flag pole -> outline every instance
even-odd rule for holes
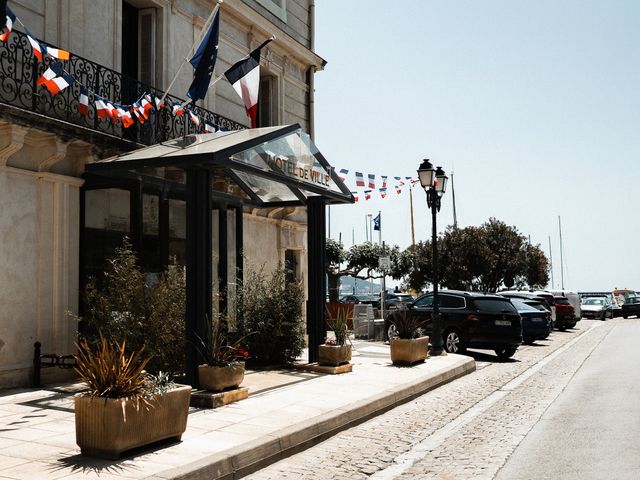
[[[215,16],[224,0],[217,0],[217,3],[202,29],[200,33],[199,39],[194,43],[186,56],[183,60],[174,77],[169,86],[163,95],[160,101],[164,101],[169,92],[177,79],[180,72],[183,67],[188,60],[188,59],[193,53],[197,45],[199,45],[206,34]]]

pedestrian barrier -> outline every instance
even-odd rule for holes
[[[76,361],[74,355],[41,354],[41,344],[38,340],[34,344],[34,355],[33,362],[34,366],[33,379],[33,387],[41,387],[41,369],[46,368],[57,367],[63,369],[70,369],[76,367]]]

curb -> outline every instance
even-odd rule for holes
[[[417,382],[410,382],[362,401],[354,403],[332,412],[316,416],[255,440],[185,465],[154,474],[152,478],[168,480],[201,480],[222,479],[226,480],[237,479],[259,470],[284,458],[300,452],[329,438],[342,431],[360,424],[395,407],[408,402],[425,393],[476,370],[475,359],[461,356],[455,364],[443,371],[437,372]]]

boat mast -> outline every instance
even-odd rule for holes
[[[560,253],[561,271],[561,287],[563,291],[564,289],[564,280],[563,261],[563,253],[562,238],[561,225],[561,221],[560,216],[558,216],[559,228]]]
[[[548,238],[549,244],[549,257],[550,261],[551,281],[551,289],[555,288],[554,287],[553,267],[551,242],[551,238],[549,234]]]

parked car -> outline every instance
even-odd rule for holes
[[[575,312],[575,317],[578,321],[582,317],[581,310],[581,298],[579,294],[575,291],[563,290],[548,290],[555,296],[562,296],[567,298],[569,302],[573,307]]]
[[[556,309],[556,324],[561,331],[563,331],[567,328],[571,328],[575,327],[577,320],[574,307],[571,304],[568,298],[563,296],[556,296],[554,297]]]
[[[439,292],[439,300],[442,332],[445,351],[452,353],[463,353],[468,348],[491,349],[501,358],[508,358],[514,355],[518,347],[522,342],[522,327],[520,315],[508,299],[497,295],[450,290]],[[433,304],[433,293],[426,293],[408,306],[410,314],[423,322],[425,333],[431,336],[433,329],[431,316]],[[385,331],[392,323],[395,316],[403,314],[399,309],[389,313],[385,321]]]
[[[546,301],[542,300],[542,301],[534,299],[523,299],[524,302],[542,312],[548,320],[549,334],[553,332],[554,328],[553,321],[551,316],[551,312],[547,306]]]
[[[556,311],[554,303],[550,302],[548,295],[540,295],[532,292],[526,291],[516,291],[502,291],[498,294],[509,298],[517,298],[533,300],[540,302],[544,305],[546,309],[550,312],[552,320],[552,324],[555,328],[556,324]]]
[[[518,312],[521,317],[522,325],[522,334],[524,343],[528,344],[532,343],[536,340],[546,339],[549,335],[552,328],[552,321],[549,315],[529,304],[527,300],[516,298],[509,299]]]
[[[385,309],[390,310],[399,308],[410,305],[415,299],[412,295],[404,293],[394,293],[387,293],[385,299]],[[377,307],[380,308],[381,303],[379,300]]]
[[[348,295],[344,295],[339,298],[339,302],[344,303],[355,303],[370,304],[376,306],[376,302],[379,302],[379,298],[373,295],[357,294],[350,294]]]
[[[629,317],[634,315],[638,318],[640,318],[640,296],[631,296],[626,298],[624,303],[622,305],[622,315],[625,319]]]
[[[583,298],[581,307],[582,311],[582,316],[585,318],[591,318],[603,320],[607,318],[613,318],[613,305],[607,296],[599,296],[597,297],[587,297]]]

